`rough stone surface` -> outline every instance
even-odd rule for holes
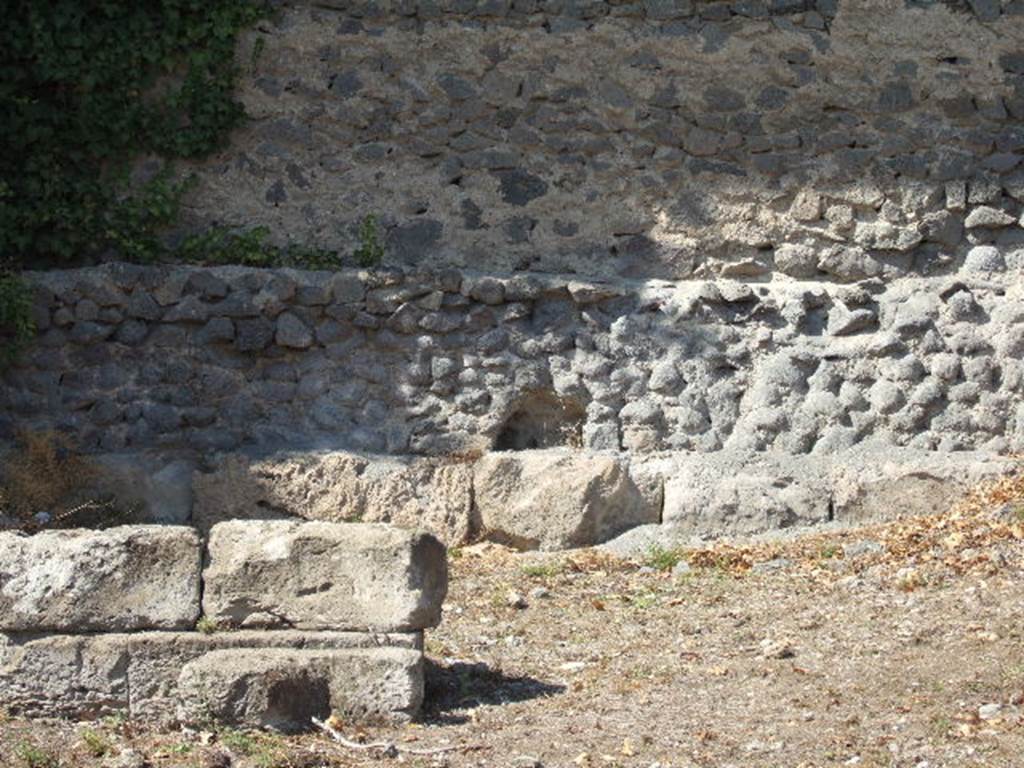
[[[314,520],[384,522],[407,528],[425,528],[450,546],[466,543],[471,533],[472,491],[472,471],[470,465],[439,460],[363,455],[337,451],[295,451],[254,458],[233,454],[220,457],[209,472],[197,472],[194,477],[194,523],[204,530],[222,520],[293,516]]]
[[[83,530],[44,531],[32,536],[0,532],[0,631],[114,631],[152,629],[181,629],[193,627],[199,615],[201,545],[196,531],[188,527],[147,525],[118,527],[101,531]]]
[[[409,631],[436,625],[440,620],[441,606],[447,590],[446,554],[444,546],[430,534],[405,531],[379,524],[277,521],[228,521],[211,527],[204,573],[203,611],[213,620],[226,626],[346,630]]]
[[[613,456],[555,451],[528,451],[489,454],[476,463],[474,484],[476,504],[484,536],[525,549],[563,549],[597,544],[635,525],[659,521],[659,509],[644,495],[630,476],[626,463]]]
[[[201,723],[211,715],[219,721],[230,725],[288,731],[307,730],[312,717],[327,719],[333,712],[348,720],[401,722],[408,720],[418,712],[423,699],[424,676],[422,653],[392,647],[363,650],[337,650],[245,649],[213,651],[185,665],[178,680],[179,719],[185,722]]]
[[[154,723],[170,724],[176,720],[179,701],[178,677],[185,665],[214,651],[268,649],[328,651],[359,649],[405,649],[418,654],[422,649],[422,634],[380,634],[280,631],[241,631],[206,634],[195,632],[143,632],[127,634],[75,635],[0,635],[0,705],[15,713],[36,716],[56,716],[89,719],[121,712]]]
[[[188,203],[196,220],[268,226],[275,241],[314,243],[350,256],[358,246],[358,225],[366,214],[378,215],[389,262],[678,279],[773,272],[841,280],[953,271],[969,246],[963,223],[1004,227],[1005,218],[972,212],[983,207],[1015,218],[1021,213],[1021,119],[1024,107],[1019,61],[1023,43],[1018,3],[874,1],[733,3],[653,2],[441,2],[295,3],[283,8],[269,31],[251,32],[240,43],[239,59],[253,62],[242,74],[238,93],[253,121],[235,132],[226,151],[188,168],[200,179]],[[818,256],[810,266],[791,258],[790,246],[808,247]],[[949,227],[931,228],[937,213],[947,213],[961,230],[951,241]]]
[[[840,459],[779,454],[723,451],[713,454],[669,455],[645,459],[631,469],[634,475],[664,479],[664,506],[661,528],[646,525],[621,537],[613,547],[627,552],[644,543],[676,543],[690,539],[758,534],[825,523],[854,524],[909,515],[932,514],[944,510],[974,485],[1007,475],[1015,469],[1014,461],[982,453],[950,454],[874,445],[845,453]]]
[[[129,347],[113,336],[81,343],[45,332],[17,364],[0,373],[0,436],[12,437],[16,428],[71,429],[87,451],[113,453],[156,451],[192,460],[242,448],[256,455],[287,448],[349,451],[366,457],[326,459],[286,471],[309,482],[326,501],[338,489],[315,478],[318,465],[336,467],[342,486],[368,519],[397,520],[414,513],[451,542],[461,537],[464,472],[406,460],[390,464],[370,454],[425,454],[451,465],[489,449],[576,446],[597,450],[712,452],[728,448],[833,455],[870,440],[942,452],[984,450],[999,454],[1024,448],[1024,369],[1021,333],[1024,282],[996,244],[972,249],[968,273],[891,281],[869,278],[845,287],[814,280],[746,283],[733,280],[618,283],[613,290],[583,290],[580,278],[527,275],[490,278],[503,286],[502,304],[488,304],[500,294],[461,273],[409,271],[321,273],[231,268],[170,270],[171,274],[216,276],[229,290],[210,314],[226,317],[280,279],[299,287],[282,304],[301,301],[304,287],[338,286],[345,302],[293,307],[317,333],[307,349],[269,345],[240,356],[234,342],[191,343],[196,324],[154,322],[145,339]],[[117,273],[109,267],[29,275],[54,297],[47,313],[78,300],[85,286],[107,285]],[[140,279],[162,286],[169,276],[158,268],[139,268]],[[409,483],[431,487],[422,501],[409,501]],[[382,509],[377,491],[402,498],[393,511]],[[292,500],[282,506],[298,510],[311,506]]]

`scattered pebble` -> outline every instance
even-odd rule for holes
[[[790,559],[780,557],[754,564],[751,570],[755,573],[768,573],[780,571],[790,568],[794,564]]]
[[[529,597],[533,599],[541,599],[546,598],[550,596],[550,591],[546,588],[542,586],[539,586],[532,589],[529,593]]]
[[[880,543],[869,538],[848,544],[843,547],[845,557],[850,558],[855,558],[873,554],[880,554],[885,551],[885,547]]]
[[[1001,704],[995,703],[989,703],[979,707],[978,712],[979,718],[983,720],[991,720],[999,718],[1000,714],[1002,713],[1003,707]]]
[[[680,577],[692,573],[693,569],[688,562],[684,560],[680,560],[672,569],[672,573],[673,577]]]

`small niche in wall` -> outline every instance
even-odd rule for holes
[[[575,400],[560,397],[549,391],[535,391],[523,396],[504,423],[495,440],[494,451],[511,451],[558,447],[579,447],[582,443],[582,428],[585,416],[584,408]]]

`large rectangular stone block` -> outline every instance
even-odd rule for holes
[[[155,722],[171,722],[176,720],[180,701],[178,681],[181,670],[190,663],[215,651],[225,651],[282,649],[296,651],[326,651],[395,648],[422,653],[422,633],[377,634],[350,632],[243,631],[221,632],[210,635],[195,633],[140,633],[128,637],[129,657],[127,676],[130,693],[130,711],[132,716]]]
[[[204,572],[203,612],[218,623],[236,627],[395,631],[417,630],[436,625],[440,620],[441,606],[447,590],[446,548],[433,535],[376,524],[281,521],[228,521],[212,527],[208,544],[208,564]]]
[[[246,650],[256,653],[275,650],[331,652],[399,649],[418,656],[422,653],[422,633],[388,634],[280,631],[243,631],[206,634],[195,632],[149,632],[96,635],[0,635],[0,706],[16,714],[89,719],[120,712],[154,723],[169,724],[177,720],[180,697],[178,681],[183,667],[213,652]],[[409,706],[417,703],[410,697]]]
[[[0,630],[42,632],[124,631],[150,629],[171,630],[193,628],[200,612],[201,543],[195,530],[181,526],[121,526],[105,530],[58,530],[41,532],[31,536],[17,533],[0,533]]]
[[[555,449],[489,453],[476,463],[474,479],[475,500],[485,534],[488,538],[523,549],[555,550],[597,545],[637,525],[660,522],[660,483],[637,484],[629,471],[628,463],[615,455]]]
[[[417,713],[423,701],[424,679],[422,654],[408,649],[379,648],[347,650],[242,649],[213,651],[182,667],[178,682],[178,719],[183,722],[203,723],[211,716],[220,722],[232,725],[290,731],[308,729],[312,717],[327,718],[333,711],[345,718],[363,721],[406,721]]]
[[[13,714],[50,717],[67,717],[91,719],[129,710],[127,635],[114,634],[93,636],[63,635],[40,637],[11,637],[0,635],[0,706]]]

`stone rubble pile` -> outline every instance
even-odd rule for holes
[[[0,706],[15,714],[93,718],[119,712],[160,723],[223,723],[290,730],[308,727],[311,718],[336,712],[350,719],[404,721],[416,715],[424,698],[423,630],[438,623],[447,587],[446,548],[429,534],[406,532],[383,525],[314,522],[236,521],[213,526],[205,552],[196,530],[182,526],[124,526],[101,531],[71,530],[0,534]]]

